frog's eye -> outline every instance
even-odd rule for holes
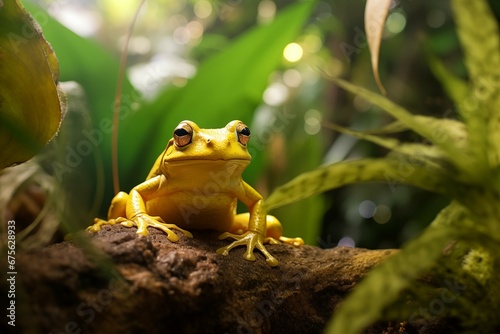
[[[174,142],[177,147],[183,147],[191,143],[193,134],[193,130],[191,126],[189,124],[185,123],[181,123],[174,131]]]
[[[238,140],[241,144],[246,146],[248,143],[250,139],[250,134],[251,136],[250,129],[243,123],[239,123],[236,128],[236,129]]]

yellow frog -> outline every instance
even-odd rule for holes
[[[119,223],[128,227],[136,226],[138,234],[148,236],[148,226],[160,229],[166,233],[170,241],[177,242],[179,237],[171,230],[177,230],[190,237],[193,235],[185,229],[210,229],[224,232],[218,239],[233,238],[234,242],[217,250],[218,254],[227,255],[232,248],[242,245],[247,247],[243,257],[247,260],[255,261],[254,248],[258,249],[265,255],[268,265],[275,266],[279,263],[265,248],[264,243],[276,244],[282,242],[298,245],[304,244],[302,238],[287,238],[282,236],[282,226],[274,216],[267,215],[263,207],[263,197],[241,178],[243,170],[249,165],[251,157],[246,147],[250,139],[250,130],[243,122],[236,120],[219,129],[201,129],[193,121],[182,121],[176,128],[163,153],[159,156],[145,181],[132,189],[129,194],[121,192],[114,197],[108,212],[108,221],[95,218],[95,224],[87,229],[93,232],[99,231],[102,225]],[[236,214],[237,199],[248,207],[250,213]]]

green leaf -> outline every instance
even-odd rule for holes
[[[497,169],[500,167],[500,95],[497,88],[497,91],[493,97],[491,101],[491,105],[487,106],[492,112],[491,119],[487,124],[488,126],[488,149],[487,154],[489,163],[492,168]]]
[[[475,159],[486,165],[487,161],[493,167],[500,166],[500,101],[498,97],[498,89],[500,82],[500,42],[498,22],[491,11],[486,0],[469,1],[465,0],[452,0],[452,7],[457,25],[457,32],[462,45],[465,58],[465,62],[472,83],[472,87],[467,97],[468,101],[462,107],[470,136],[470,144],[474,149],[476,153]]]
[[[82,160],[91,160],[96,152],[100,154],[105,171],[111,171],[111,136],[114,98],[119,70],[119,60],[103,47],[93,40],[81,37],[61,24],[33,3],[26,2],[26,6],[39,21],[44,30],[45,37],[50,42],[58,57],[60,63],[61,81],[75,81],[82,85],[86,96],[86,103],[90,112],[93,123],[90,129],[81,128],[81,133],[85,133],[88,138],[84,140],[89,144],[92,150],[91,154],[79,151],[76,144],[67,147],[77,153],[71,154],[66,151],[66,161],[62,160],[66,167],[73,169],[68,160],[74,159],[75,154]],[[125,78],[123,84],[121,115],[125,120],[136,111],[133,106],[140,100],[140,96],[133,88],[129,81]],[[111,175],[107,173],[104,185],[105,189],[104,202],[106,206],[113,193]],[[122,145],[127,143],[128,134],[120,131],[120,145],[120,155],[128,149]],[[146,174],[141,175],[141,180],[145,178]],[[135,140],[141,139],[138,135]]]
[[[326,334],[333,334],[339,333],[348,334],[358,334],[367,326],[381,319],[385,309],[397,300],[403,290],[413,284],[413,280],[436,263],[437,259],[442,256],[442,252],[446,245],[456,238],[460,238],[469,233],[468,229],[461,230],[448,225],[448,221],[459,220],[463,218],[464,208],[454,202],[438,214],[433,224],[423,232],[421,236],[405,245],[400,252],[390,257],[372,270],[354,290],[343,303],[327,327]]]
[[[175,126],[183,119],[190,119],[203,128],[213,127],[217,128],[225,126],[230,120],[239,119],[248,123],[251,119],[254,111],[261,102],[263,93],[268,84],[269,75],[283,62],[282,54],[284,47],[295,39],[312,10],[314,1],[307,1],[291,5],[280,13],[272,23],[253,28],[224,49],[201,64],[195,77],[179,90],[166,92],[151,104],[146,106],[133,116],[124,120],[121,130],[129,138],[122,156],[121,166],[128,180],[134,180],[136,175],[145,175],[167,143]]]
[[[426,116],[414,115],[402,107],[394,103],[385,97],[358,86],[352,84],[344,80],[337,78],[329,77],[329,79],[350,92],[363,98],[386,111],[413,131],[434,143],[436,146],[440,147],[447,158],[456,168],[458,173],[457,178],[465,182],[474,183],[481,183],[488,174],[485,170],[486,165],[481,162],[474,153],[476,149],[472,144],[469,145],[463,123],[450,119],[439,119]]]
[[[449,177],[421,161],[413,161],[409,159],[388,158],[378,159],[367,159],[342,162],[320,167],[312,171],[301,174],[287,183],[277,188],[273,192],[265,201],[265,207],[269,210],[292,203],[316,194],[345,185],[373,181],[385,181],[392,190],[396,185],[402,183],[416,186],[421,188],[439,193],[449,193],[453,181]]]
[[[0,1],[0,146],[0,169],[29,159],[53,137],[59,128],[62,117],[63,109],[59,96],[57,84],[59,73],[57,58],[47,42],[44,38],[39,27],[18,0]]]
[[[494,16],[486,0],[477,0],[473,1],[465,0],[452,0],[452,7],[457,27],[457,32],[462,45],[465,58],[466,65],[473,84],[488,77],[492,72],[500,73],[500,44],[499,29],[497,20]]]
[[[442,168],[436,162],[444,159],[444,155],[438,147],[429,145],[413,143],[403,143],[395,138],[389,138],[378,136],[365,132],[360,132],[345,128],[332,123],[327,123],[323,126],[331,128],[342,133],[346,134],[365,140],[369,141],[393,151],[408,156],[412,156],[415,161],[421,161],[424,163],[431,165],[435,168]]]
[[[400,121],[395,121],[379,129],[371,129],[362,131],[366,134],[379,135],[389,134],[393,134],[402,132],[407,131],[410,129]]]

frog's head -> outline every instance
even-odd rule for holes
[[[173,137],[168,144],[164,156],[164,161],[169,163],[173,162],[198,160],[211,161],[239,161],[245,165],[249,164],[251,157],[247,149],[247,145],[250,138],[250,130],[245,124],[238,120],[231,121],[224,128],[216,129],[201,129],[198,125],[191,121],[186,120],[181,122],[174,130]]]

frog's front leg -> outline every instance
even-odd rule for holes
[[[130,227],[137,226],[137,233],[145,236],[149,235],[148,227],[153,227],[161,230],[165,232],[169,240],[175,242],[179,239],[172,229],[178,230],[187,236],[192,237],[192,233],[180,228],[174,224],[167,224],[161,217],[155,216],[150,216],[147,212],[145,203],[149,200],[157,197],[166,195],[161,185],[166,183],[164,175],[159,175],[144,182],[132,189],[126,199],[125,212],[125,217],[118,217],[116,218],[112,217],[120,214],[122,210],[123,198],[115,203],[110,207],[108,224],[120,223],[124,226]]]
[[[96,218],[94,220],[94,224],[88,227],[87,230],[95,233],[96,232],[100,231],[103,225],[112,225],[126,221],[126,205],[130,196],[124,192],[118,192],[113,198],[110,206],[108,212],[107,220]]]
[[[149,235],[148,227],[150,226],[161,230],[165,232],[169,240],[175,242],[180,238],[171,230],[174,229],[178,230],[189,237],[193,237],[191,233],[181,228],[174,224],[168,224],[160,217],[156,216],[154,217],[149,215],[146,210],[146,206],[145,202],[151,199],[156,198],[161,196],[166,197],[166,194],[161,186],[167,182],[164,175],[159,175],[144,182],[132,189],[130,193],[126,208],[126,221],[121,222],[121,224],[128,227],[135,226],[138,228],[137,233],[145,236]]]
[[[278,261],[267,250],[264,245],[266,238],[266,213],[263,207],[263,200],[260,194],[246,183],[243,182],[242,187],[237,191],[236,195],[249,209],[250,215],[247,232],[240,234],[235,234],[227,232],[220,235],[219,239],[231,238],[236,240],[229,245],[218,249],[217,252],[222,255],[228,255],[229,251],[234,248],[240,246],[246,246],[247,248],[243,256],[246,260],[253,261],[255,260],[254,249],[256,248],[262,252],[266,258],[266,262],[271,266],[278,266]]]
[[[271,215],[266,215],[266,232],[265,236],[264,243],[275,244],[285,243],[290,244],[294,246],[299,246],[304,244],[303,239],[299,237],[291,238],[283,236],[283,228],[279,220],[275,217]],[[237,214],[234,218],[233,224],[230,231],[237,234],[241,234],[248,230],[248,227],[250,215],[249,213],[240,213],[242,214]]]

